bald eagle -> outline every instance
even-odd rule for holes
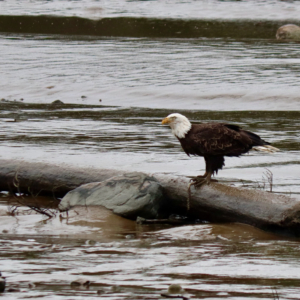
[[[190,122],[186,117],[178,113],[172,113],[162,120],[162,124],[168,124],[171,128],[172,132],[178,139],[183,149],[188,156],[192,155],[205,157],[204,158],[206,165],[206,170],[204,175],[196,177],[192,179],[192,184],[197,187],[205,183],[209,184],[211,180],[211,176],[218,173],[218,170],[222,169],[224,165],[224,156],[237,157],[249,151],[253,148],[254,150],[268,152],[274,152],[279,150],[268,143],[255,134],[249,131],[243,130],[238,126],[229,124],[219,123],[214,123],[192,124]]]

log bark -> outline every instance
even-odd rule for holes
[[[230,222],[239,222],[249,224],[264,229],[296,235],[300,235],[300,200],[294,197],[285,196],[258,190],[247,189],[234,187],[218,183],[212,183],[209,185],[205,185],[196,190],[192,187],[192,195],[190,205],[190,210],[187,210],[187,199],[188,195],[187,188],[189,182],[189,178],[160,174],[152,174],[158,181],[162,185],[165,198],[163,202],[165,215],[176,213],[193,218],[215,222],[225,221]],[[86,169],[63,166],[58,166],[41,163],[33,163],[20,161],[0,160],[0,190],[7,191],[12,190],[26,193],[30,192],[34,194],[40,192],[58,197],[64,196],[69,191],[83,184],[91,182],[100,182],[115,176],[125,174],[124,171],[101,169]]]
[[[39,163],[11,160],[0,160],[0,190],[5,191],[10,191],[26,193],[50,195],[54,195],[57,197],[63,197],[68,192],[83,184],[93,182],[100,182],[117,175],[123,174],[123,171],[102,169],[101,170],[82,168],[77,168],[61,165],[60,166],[43,163]]]
[[[238,222],[252,225],[263,229],[285,234],[292,233],[300,236],[300,199],[295,197],[290,197],[265,191],[251,189],[239,188],[218,183],[213,182],[209,185],[204,185],[198,189],[192,188],[189,216],[213,222],[220,221]],[[162,186],[166,197],[171,200],[169,204],[173,206],[180,212],[187,211],[187,207],[186,200],[188,196],[187,187],[189,180],[183,177],[169,177],[157,173],[156,178]]]

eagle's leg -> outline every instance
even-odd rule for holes
[[[204,175],[199,175],[191,179],[193,181],[199,181],[200,179],[200,181],[204,179],[208,176],[208,174],[206,171]]]
[[[191,183],[190,185],[194,185],[195,187],[199,187],[203,184],[205,183],[209,184],[211,182],[219,182],[215,179],[212,179],[211,177],[213,173],[209,171],[206,171],[204,175],[199,175],[190,179]]]
[[[211,176],[224,166],[224,156],[219,155],[217,156],[204,156],[205,161],[206,165],[206,170],[204,174],[205,175],[194,177],[189,181],[191,181],[188,186],[187,211],[190,207],[191,191],[191,186],[193,186],[196,188],[198,188],[204,184],[210,184],[211,181],[218,181],[214,179],[211,179]]]
[[[204,178],[207,176],[207,171],[203,174],[205,175],[191,176],[187,176],[192,179],[189,180],[191,181],[195,181],[196,180],[197,182],[197,179]]]

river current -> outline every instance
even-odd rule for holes
[[[252,152],[239,158],[227,158],[225,167],[218,175],[219,182],[251,188],[270,190],[268,175],[269,170],[273,177],[272,192],[299,197],[299,71],[300,59],[298,43],[278,43],[275,39],[189,38],[148,38],[21,34],[2,32],[0,36],[0,158],[69,165],[77,167],[104,168],[190,176],[204,173],[204,159],[187,157],[168,128],[161,125],[162,118],[173,112],[181,112],[193,122],[228,122],[255,132],[282,151],[270,155]],[[193,299],[300,299],[299,240],[266,232],[241,224],[215,224],[205,223],[175,227],[167,225],[141,225],[114,215],[103,209],[83,209],[76,214],[56,216],[49,219],[20,205],[4,191],[0,195],[0,269],[7,282],[7,291],[0,295],[4,299],[160,299],[171,284],[180,284],[186,291],[185,297]],[[242,19],[267,20],[298,19],[300,7],[299,1],[68,1],[5,1],[0,1],[1,15],[42,15],[77,16],[94,19],[105,17],[130,17],[192,19]],[[90,287],[71,287],[70,283],[80,277],[91,281]],[[48,105],[56,100],[64,102],[62,106]],[[38,197],[35,201],[53,201]]]
[[[300,11],[300,5],[298,1],[257,0],[249,1],[236,1],[202,0],[198,1],[194,0],[159,0],[84,0],[80,1],[76,0],[61,0],[57,1],[39,0],[4,0],[0,2],[0,8],[1,14],[10,15],[42,15],[40,14],[49,15],[77,16],[96,19],[106,17],[134,16],[152,18],[174,18],[197,19],[233,19],[237,18],[246,19],[269,19],[267,20],[293,19],[298,20]]]
[[[2,54],[0,61],[2,68],[0,86],[2,98],[13,101],[22,99],[26,102],[49,103],[58,99],[66,103],[115,105],[125,107],[140,107],[176,109],[229,111],[234,110],[299,110],[299,58],[298,43],[279,43],[272,40],[257,40],[199,39],[99,38],[79,36],[75,37],[18,35],[9,34],[0,36],[0,50]]]

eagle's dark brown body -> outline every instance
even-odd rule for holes
[[[224,166],[224,156],[240,156],[240,155],[248,152],[253,146],[260,146],[269,145],[271,144],[263,140],[257,135],[251,132],[243,130],[239,127],[235,125],[224,124],[220,123],[208,123],[204,124],[193,124],[190,130],[186,134],[184,138],[178,138],[184,151],[189,155],[203,156],[206,162],[206,173],[214,174],[215,173]]]

